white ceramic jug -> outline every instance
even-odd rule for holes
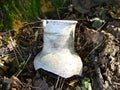
[[[74,75],[81,75],[82,73],[82,69],[83,65],[80,57],[75,53],[74,48],[74,41],[75,27],[77,23],[77,21],[69,20],[43,20],[44,32],[44,43],[42,51],[35,57],[34,64],[35,70],[41,69],[40,68],[49,72],[51,72],[60,76],[66,78],[70,77]]]

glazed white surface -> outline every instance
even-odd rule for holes
[[[77,21],[61,20],[43,20],[44,28],[44,45],[42,51],[35,57],[34,64],[35,69],[37,70],[41,68],[47,71],[51,72],[60,76],[66,78],[70,77],[74,75],[81,75],[82,71],[82,67],[83,67],[81,59],[74,51],[74,36],[75,28]]]

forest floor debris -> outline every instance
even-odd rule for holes
[[[112,6],[99,6],[91,9],[92,6],[89,6],[89,11],[82,11],[89,14],[84,16],[79,16],[79,13],[69,12],[63,14],[63,11],[62,13],[58,11],[59,17],[59,18],[64,19],[71,19],[78,20],[78,24],[76,28],[75,39],[75,49],[77,53],[81,56],[84,66],[83,69],[83,73],[82,77],[74,76],[70,78],[64,80],[64,84],[62,87],[62,79],[58,84],[57,81],[58,80],[57,76],[51,73],[47,72],[43,70],[35,71],[33,66],[33,62],[34,58],[38,52],[42,50],[43,44],[43,29],[42,22],[38,21],[27,23],[22,26],[17,33],[12,30],[7,32],[0,32],[0,89],[7,90],[11,89],[12,90],[52,90],[56,89],[57,90],[61,90],[60,87],[61,87],[65,90],[119,90],[120,88],[120,27],[119,10],[111,7]],[[86,4],[88,6],[90,2]],[[90,21],[94,19],[96,19],[94,21]],[[93,4],[93,6],[96,5],[97,4]],[[74,9],[78,9],[80,8],[76,8]],[[92,0],[87,0],[90,1]],[[116,14],[115,12],[116,9]],[[94,13],[92,12],[95,11]]]

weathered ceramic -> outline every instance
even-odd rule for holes
[[[44,32],[44,43],[42,51],[36,56],[34,62],[34,66],[36,70],[40,69],[40,68],[49,72],[51,72],[60,76],[66,78],[70,77],[74,75],[81,75],[82,73],[82,69],[83,65],[80,57],[75,53],[74,48],[74,39],[75,27],[77,23],[77,21],[67,20],[43,20]]]

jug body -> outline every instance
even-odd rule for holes
[[[65,78],[72,77],[70,76],[77,75],[81,75],[82,71],[82,63],[81,59],[74,50],[74,38],[75,28],[77,21],[63,20],[43,20],[44,26],[44,42],[42,51],[36,56],[34,62],[34,66],[36,70],[40,69],[40,68],[53,73]]]

